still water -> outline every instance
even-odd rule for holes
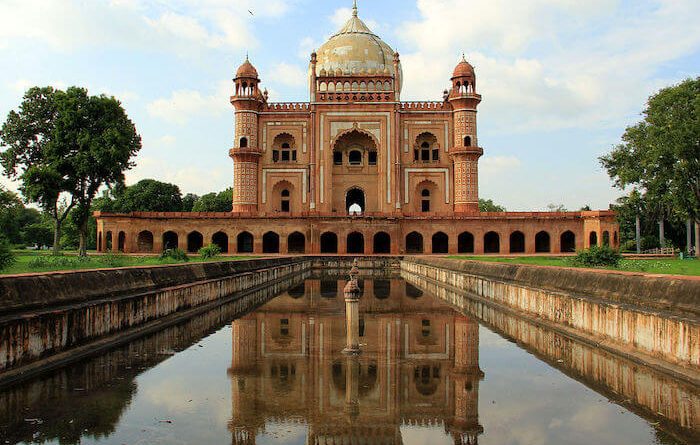
[[[504,331],[463,314],[436,297],[396,277],[361,279],[360,322],[361,355],[345,356],[345,321],[342,279],[326,276],[305,279],[248,314],[236,314],[224,307],[102,355],[0,393],[0,443],[101,444],[431,444],[665,444],[700,443],[698,425],[700,390],[688,385],[518,321],[504,320],[518,331]]]

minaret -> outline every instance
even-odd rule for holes
[[[479,325],[474,319],[462,316],[456,316],[454,324],[455,335],[454,339],[455,349],[453,371],[451,375],[454,383],[454,410],[453,417],[446,422],[447,429],[452,437],[454,445],[477,445],[479,436],[484,432],[483,428],[479,423],[479,382],[483,379],[484,375],[479,366]]]
[[[476,81],[474,69],[464,58],[455,68],[452,79],[452,88],[447,97],[453,108],[454,140],[453,147],[450,151],[454,165],[454,173],[455,213],[473,213],[478,212],[478,160],[483,154],[483,149],[478,146],[477,131],[477,107],[481,100],[481,95],[476,93]]]
[[[258,211],[258,201],[259,161],[262,151],[258,144],[258,112],[266,100],[264,96],[259,89],[259,80],[257,71],[246,56],[246,60],[237,71],[234,81],[235,87],[235,94],[231,98],[231,103],[235,109],[235,137],[233,147],[229,153],[234,163],[233,206],[233,212],[246,213],[254,213]]]

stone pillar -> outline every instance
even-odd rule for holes
[[[641,223],[640,216],[636,215],[635,229],[636,249],[637,254],[641,254]]]
[[[665,236],[665,229],[664,220],[660,219],[658,223],[659,227],[659,239],[661,249],[666,247]]]
[[[359,273],[358,262],[355,258],[350,274],[350,278],[344,289],[344,295],[346,306],[346,346],[342,353],[349,354],[360,354],[359,335],[359,307],[360,289],[357,280]],[[348,393],[350,388],[348,385],[347,389]]]

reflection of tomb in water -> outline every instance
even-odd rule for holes
[[[251,314],[233,322],[233,345],[232,364],[229,370],[232,390],[232,419],[230,425],[233,443],[252,444],[258,434],[274,423],[298,422],[307,425],[307,444],[360,443],[402,443],[401,426],[440,427],[457,444],[475,444],[483,429],[478,423],[478,387],[483,376],[478,363],[478,324],[472,319],[461,315],[440,301],[421,298],[421,291],[399,279],[359,279],[363,294],[360,300],[360,339],[363,354],[355,358],[342,355],[345,344],[345,319],[343,298],[327,298],[343,289],[346,280],[307,279],[304,298],[286,293]]]
[[[401,274],[408,280],[423,289],[428,297],[449,302],[459,308],[461,312],[476,317],[480,323],[505,338],[512,340],[544,362],[573,378],[651,422],[664,432],[685,443],[700,443],[700,394],[697,387],[648,367],[542,327],[527,319],[514,316],[510,313],[476,298],[470,298],[450,288],[411,274]]]

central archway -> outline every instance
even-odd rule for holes
[[[346,209],[347,213],[350,213],[353,206],[359,206],[360,210],[359,213],[364,213],[366,206],[365,194],[361,189],[357,188],[350,188],[346,193]]]
[[[320,249],[322,254],[338,254],[338,239],[336,234],[331,232],[326,232],[321,235],[320,240]]]

